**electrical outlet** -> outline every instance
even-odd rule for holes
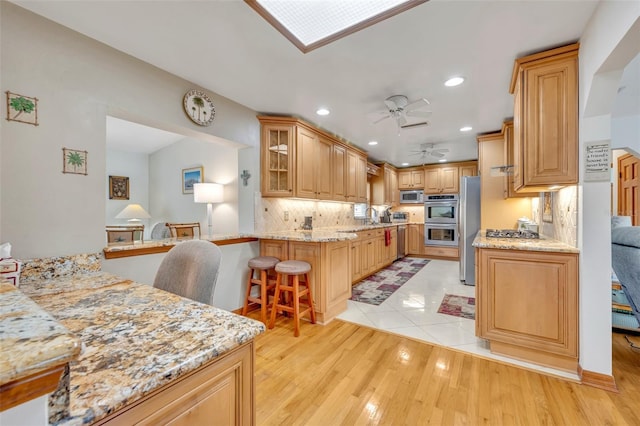
[[[289,213],[288,211],[284,211],[284,221],[288,221],[289,219]]]

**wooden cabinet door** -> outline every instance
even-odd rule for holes
[[[369,238],[362,241],[362,266],[363,274],[367,275],[371,272],[376,268],[376,246],[374,238]]]
[[[350,256],[350,245],[348,241],[322,243],[322,248],[323,282],[326,287],[323,304],[325,312],[331,312],[332,310],[341,311],[343,308],[335,309],[343,305],[351,296],[351,287]]]
[[[578,254],[489,249],[479,249],[479,265],[477,314],[480,336],[491,341],[492,352],[496,351],[559,368],[574,371],[577,367],[578,339]]]
[[[321,137],[317,140],[316,147],[315,171],[316,175],[316,199],[329,200],[333,199],[332,185],[333,169],[333,144],[329,141]]]
[[[316,312],[321,313],[325,313],[325,306],[323,302],[326,296],[321,282],[321,276],[320,269],[322,264],[321,257],[320,243],[289,241],[289,251],[290,259],[295,260],[299,260],[307,262],[311,265],[310,277],[313,300]]]
[[[632,221],[632,226],[640,226],[640,159],[630,154],[618,157],[618,204],[617,209],[619,215],[630,216]]]
[[[296,153],[297,157],[296,166],[296,196],[302,198],[317,198],[316,183],[316,166],[317,162],[316,153],[316,148],[318,141],[317,135],[304,128],[298,127],[297,134]]]
[[[355,152],[347,149],[347,169],[346,173],[347,179],[347,201],[352,202],[356,202],[358,193],[358,167],[359,155]],[[365,171],[366,174],[366,168]]]
[[[347,157],[346,148],[335,143],[332,148],[332,198],[337,201],[347,201]]]
[[[398,177],[397,171],[393,170],[392,169],[390,177],[389,196],[390,206],[397,206],[399,203]]]
[[[412,172],[410,171],[399,171],[398,174],[398,188],[402,190],[411,189],[412,189],[412,183],[413,185],[412,176]]]
[[[448,167],[440,169],[440,192],[445,193],[458,193],[459,189],[459,171],[458,167]]]
[[[294,126],[290,125],[274,124],[263,124],[262,129],[261,154],[262,161],[261,180],[261,186],[262,196],[267,197],[289,197],[294,195],[293,186],[294,180],[293,176],[294,166],[293,160],[295,155],[294,140]]]
[[[282,240],[270,240],[260,239],[260,256],[271,256],[280,259],[280,261],[289,260],[288,253],[288,241]]]
[[[424,248],[424,224],[408,224],[407,227],[407,240],[408,244],[407,251],[408,254],[420,255],[423,254]]]
[[[356,202],[367,202],[367,160],[365,156],[357,154],[356,163]]]
[[[362,245],[361,241],[351,241],[351,279],[352,283],[358,282],[363,275],[362,270]]]
[[[440,168],[425,168],[425,175],[424,192],[427,194],[435,194],[440,193],[441,186],[440,183]]]
[[[459,167],[459,175],[460,177],[469,176],[477,176],[478,174],[478,166],[476,161],[475,163],[471,164],[464,164]]]

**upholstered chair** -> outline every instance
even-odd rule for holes
[[[201,240],[190,240],[178,244],[171,249],[161,263],[154,280],[154,287],[203,303],[212,305],[214,292],[221,258],[221,249],[213,243]]]
[[[157,222],[152,228],[151,235],[151,239],[154,240],[170,238],[171,236],[170,230],[166,223],[167,222]]]

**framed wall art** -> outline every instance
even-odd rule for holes
[[[118,200],[129,200],[129,177],[117,176],[109,176],[109,199]]]
[[[192,194],[194,191],[193,185],[196,183],[200,183],[204,182],[203,166],[198,167],[188,168],[182,170],[182,190],[183,194]]]
[[[542,222],[553,223],[553,192],[542,192]]]
[[[37,126],[38,125],[37,106],[38,98],[26,96],[6,91],[7,107],[7,121],[15,121],[30,124]]]
[[[86,151],[64,148],[63,149],[63,173],[74,174],[78,174],[87,175],[87,160],[88,152]]]

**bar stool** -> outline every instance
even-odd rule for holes
[[[269,302],[268,298],[269,292],[276,287],[276,282],[268,277],[268,272],[274,268],[280,261],[278,258],[269,256],[261,256],[250,259],[247,263],[250,269],[247,286],[247,290],[244,305],[242,311],[243,316],[247,315],[249,302],[259,303],[261,311],[261,321],[267,326],[267,309]],[[258,297],[251,296],[251,292],[254,285],[260,286]],[[259,270],[259,278],[254,278],[254,272]]]
[[[309,276],[311,265],[307,262],[296,260],[289,260],[280,262],[274,267],[277,274],[273,306],[269,326],[270,329],[274,327],[276,315],[278,311],[293,313],[294,321],[294,336],[298,337],[300,333],[299,318],[309,312],[312,325],[316,322],[315,314]],[[306,296],[306,304],[301,307],[300,303],[303,296]],[[285,293],[285,301],[281,302],[281,292]],[[304,277],[304,282],[299,281],[302,274]],[[291,294],[291,301],[289,301],[289,294]]]

